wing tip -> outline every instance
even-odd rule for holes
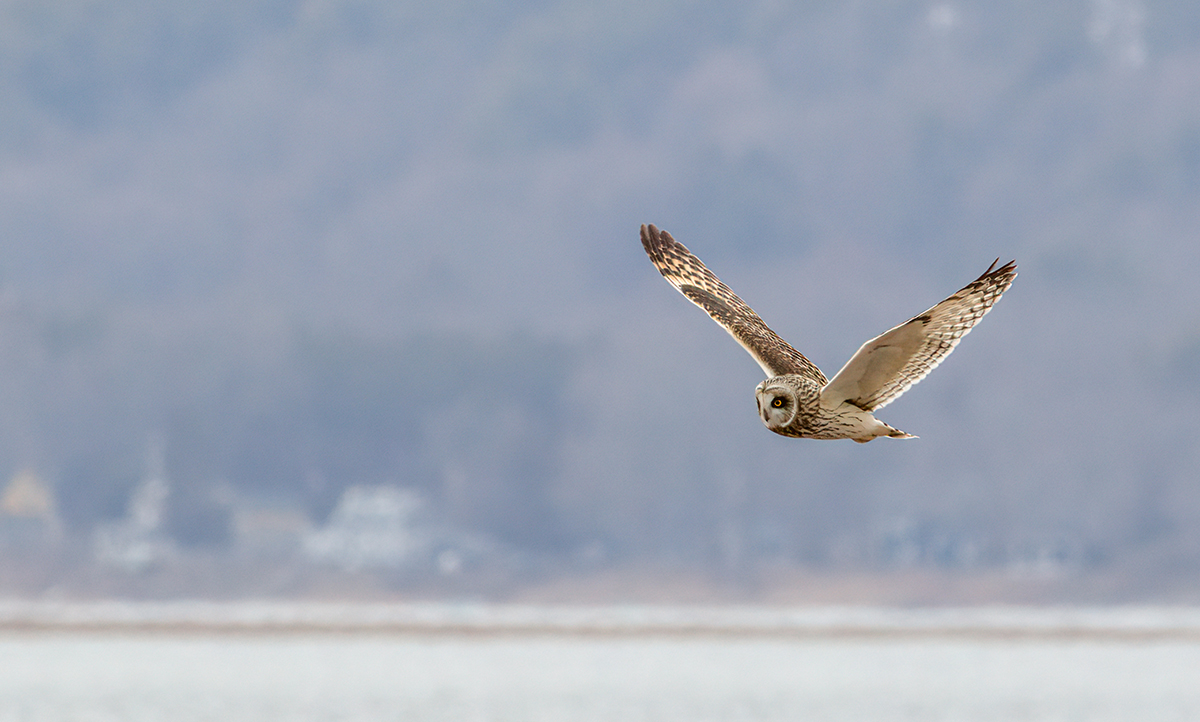
[[[671,235],[669,232],[659,229],[655,224],[642,224],[640,228],[640,234],[642,243],[645,250],[650,253],[654,250],[669,246],[675,246],[680,245]]]
[[[983,274],[972,283],[975,284],[986,281],[998,281],[1004,283],[1005,286],[1010,285],[1017,276],[1017,267],[1015,259],[997,267],[1001,258],[997,257]]]
[[[665,234],[653,224],[642,224],[640,230],[641,241],[644,249],[656,266],[663,260],[664,234],[669,238],[669,234]]]
[[[703,268],[703,264],[691,254],[685,246],[674,239],[670,233],[657,227],[653,224],[642,224],[640,231],[641,239],[644,250],[661,274],[674,285],[679,286],[676,282],[678,261],[682,258],[693,258],[696,264]]]

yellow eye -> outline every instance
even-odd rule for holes
[[[784,404],[784,400],[780,397],[775,397],[771,403],[773,407],[777,408],[781,408]]]

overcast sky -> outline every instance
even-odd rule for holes
[[[793,529],[828,554],[898,523],[932,524],[989,537],[1063,538],[1113,549],[1160,548],[1200,561],[1200,470],[1191,412],[1200,390],[1200,242],[1200,12],[1187,3],[1079,0],[998,7],[984,2],[774,3],[377,2],[78,3],[41,0],[0,4],[0,277],[10,326],[0,474],[34,464],[54,476],[72,451],[50,437],[104,438],[105,394],[144,398],[125,442],[156,431],[163,396],[211,399],[208,383],[229,368],[276,369],[299,328],[403,344],[430,335],[502,342],[525,337],[571,349],[569,366],[545,394],[565,401],[544,472],[553,514],[580,539],[590,534],[661,548],[692,544],[732,511]],[[1021,276],[1000,305],[930,378],[879,415],[922,439],[865,445],[787,440],[766,432],[753,412],[759,369],[724,333],[664,283],[640,251],[638,224],[657,223],[690,247],[786,338],[832,375],[864,340],[923,310],[977,276],[995,258],[1018,260]],[[504,421],[471,418],[472,406],[458,397],[426,426],[447,475],[485,475],[499,453],[544,435],[536,402]],[[67,329],[67,352],[47,351],[47,324]],[[107,380],[136,365],[124,391]],[[662,542],[674,525],[697,529]]]

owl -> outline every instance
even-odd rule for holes
[[[784,436],[817,439],[852,439],[863,444],[881,436],[901,439],[916,438],[877,419],[872,413],[896,399],[945,359],[960,341],[995,304],[1017,276],[1015,261],[996,267],[999,258],[980,277],[932,308],[866,342],[830,381],[820,369],[771,330],[759,316],[684,246],[653,225],[640,227],[643,248],[666,280],[721,325],[756,360],[768,377],[754,389],[759,416],[767,429]]]

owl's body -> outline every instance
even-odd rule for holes
[[[803,375],[786,374],[769,378],[760,383],[755,391],[760,417],[767,428],[778,434],[790,437],[833,440],[849,438],[864,443],[880,436],[896,438],[916,438],[879,421],[871,412],[844,401],[836,404],[823,404],[821,400],[821,386]]]
[[[641,227],[643,247],[663,276],[691,301],[702,308],[745,348],[769,376],[754,390],[760,418],[768,429],[784,436],[818,439],[851,439],[863,443],[879,437],[916,438],[877,419],[872,412],[900,396],[937,366],[996,302],[1016,277],[1016,266],[1011,262],[997,269],[995,262],[981,277],[931,309],[865,343],[831,381],[816,366],[773,332],[760,317],[681,244],[652,225]]]

